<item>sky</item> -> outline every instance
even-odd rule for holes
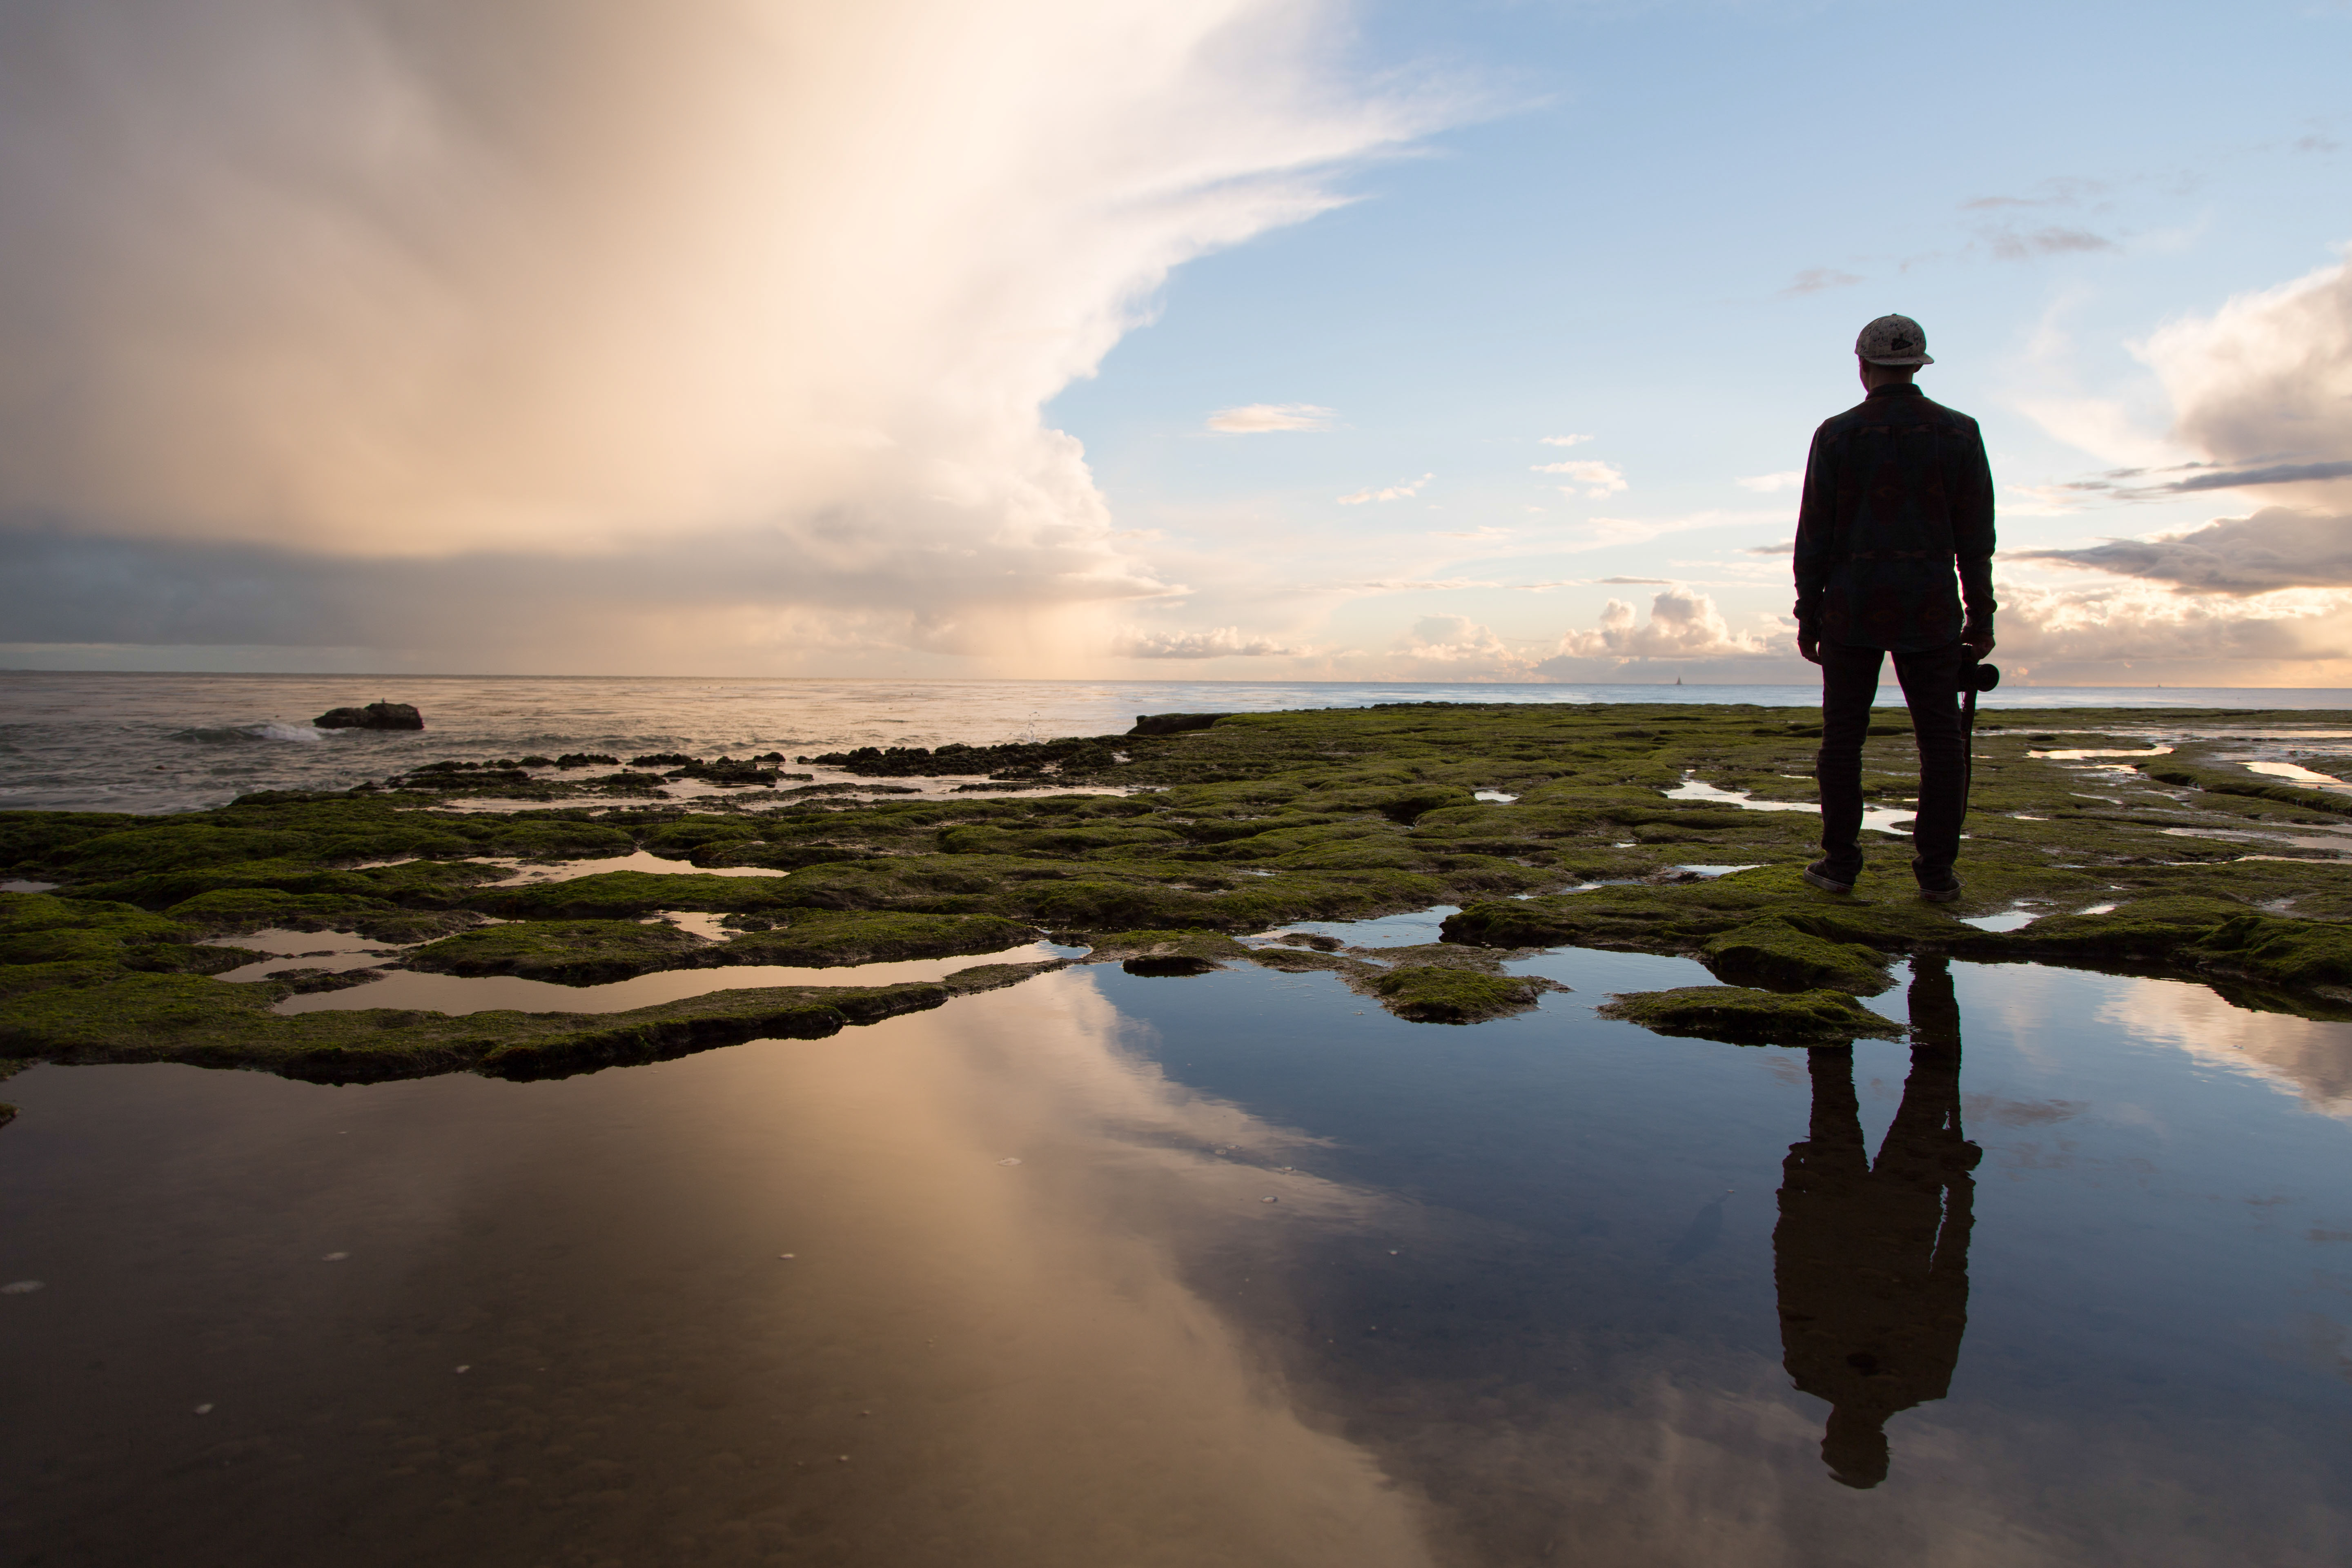
[[[1883,311],[1916,316],[1937,359],[1920,385],[1981,421],[2000,491],[1998,661],[2022,684],[2352,687],[2352,5],[2326,0],[2171,5],[1316,0],[0,0],[0,668],[624,674],[1751,682],[1799,680],[1786,554],[1811,429],[1856,400],[1853,336]]]

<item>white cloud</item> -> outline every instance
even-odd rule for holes
[[[1559,436],[1540,438],[1540,444],[1568,447],[1590,442],[1597,437],[1591,434],[1570,434]]]
[[[1480,542],[1490,542],[1516,537],[1516,531],[1494,526],[1487,526],[1472,530],[1433,531],[1429,536],[1433,538],[1459,540]]]
[[[1291,431],[1317,431],[1328,429],[1336,410],[1308,404],[1256,404],[1220,409],[1207,416],[1207,428],[1224,433],[1260,433]]]
[[[1666,535],[1727,527],[1786,529],[1790,521],[1784,509],[1738,510],[1708,510],[1668,519],[1633,519],[1596,516],[1574,526],[1574,536],[1555,548],[1578,552],[1615,546],[1645,542]]]
[[[1735,482],[1742,488],[1759,493],[1776,493],[1801,488],[1804,473],[1801,470],[1785,470],[1778,472],[1738,478]]]
[[[1371,96],[1337,75],[1327,13],[1297,0],[871,0],[856,7],[681,0],[656,6],[481,5],[467,0],[221,0],[198,7],[79,0],[12,11],[0,83],[0,531],[15,542],[1,570],[61,640],[107,640],[124,604],[155,605],[234,643],[258,619],[325,646],[352,640],[333,606],[358,605],[392,647],[443,645],[457,660],[502,637],[540,651],[526,666],[804,668],[810,626],[839,623],[857,647],[1002,652],[1013,667],[1052,668],[1108,643],[1116,604],[1163,590],[1112,527],[1077,442],[1043,424],[1044,403],[1099,363],[1173,266],[1336,204],[1323,171],[1426,130],[1437,108]],[[1225,428],[1308,428],[1330,411],[1297,405],[1227,411]],[[403,598],[369,597],[362,578],[388,561],[418,562]],[[307,624],[276,603],[331,577]],[[28,551],[55,569],[35,584],[17,567]]]
[[[1126,658],[1157,659],[1197,659],[1238,657],[1258,658],[1306,655],[1314,650],[1265,637],[1244,636],[1237,627],[1228,626],[1192,632],[1139,631],[1129,633],[1118,644],[1116,651]]]
[[[1401,483],[1381,489],[1369,489],[1338,498],[1339,504],[1352,505],[1412,498],[1417,496],[1425,485],[1435,477],[1433,473],[1426,473],[1415,480]]]
[[[1791,281],[1781,292],[1784,296],[1801,296],[1855,285],[1864,280],[1860,277],[1837,268],[1822,267],[1805,269],[1798,273]]]
[[[2176,321],[2153,333],[2140,349],[2172,400],[2176,437],[2215,463],[2236,470],[2305,463],[2337,470],[2352,454],[2352,261],[2320,269],[2277,288],[2232,298],[2209,318]],[[2352,512],[2352,478],[2341,475],[2280,488],[2266,498]]]
[[[1559,641],[1557,657],[1569,659],[1604,657],[1623,660],[1654,658],[1750,658],[1780,653],[1779,638],[1771,635],[1735,632],[1708,595],[1680,586],[1668,586],[1653,597],[1649,620],[1637,624],[1634,606],[1614,598],[1608,601],[1596,630],[1567,632]]]
[[[1578,486],[1585,487],[1584,493],[1590,497],[1597,498],[1625,490],[1629,487],[1621,471],[1614,464],[1594,460],[1572,460],[1535,466],[1532,471],[1567,476]],[[1573,487],[1562,486],[1562,493],[1573,497]]]
[[[1444,666],[1456,666],[1490,674],[1523,673],[1528,663],[1487,626],[1459,615],[1433,615],[1421,617],[1395,642],[1394,653],[1412,661]]]

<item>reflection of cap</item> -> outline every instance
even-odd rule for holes
[[[1864,328],[1856,340],[1855,353],[1864,361],[1885,365],[1919,365],[1936,363],[1927,353],[1924,331],[1915,320],[1900,314],[1888,314],[1874,320]]]

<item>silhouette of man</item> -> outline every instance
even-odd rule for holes
[[[1891,653],[1912,719],[1921,771],[1912,868],[1923,898],[1948,902],[1962,890],[1954,870],[1965,795],[1965,744],[1954,700],[1965,668],[1994,647],[1990,559],[1995,547],[1993,490],[1981,437],[1974,419],[1928,400],[1912,382],[1919,366],[1933,363],[1917,321],[1888,314],[1864,327],[1855,347],[1865,400],[1818,427],[1809,453],[1794,557],[1800,652],[1823,669],[1822,732],[1816,763],[1822,817],[1822,858],[1805,869],[1805,880],[1832,892],[1850,892],[1863,869],[1861,757],[1884,657]]]
[[[1799,1389],[1832,1404],[1821,1452],[1834,1479],[1856,1489],[1877,1486],[1889,1473],[1889,1450],[1883,1425],[1896,1413],[1946,1395],[1965,1331],[1974,1167],[1982,1152],[1962,1134],[1958,1094],[1960,1047],[1958,1011],[1944,960],[1916,959],[1909,995],[1914,1035],[1911,1066],[1899,1109],[1873,1167],[1860,1124],[1850,1046],[1810,1052],[1812,1099],[1810,1134],[1786,1155],[1774,1245],[1785,1366]]]

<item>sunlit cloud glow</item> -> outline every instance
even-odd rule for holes
[[[1171,268],[1336,205],[1329,173],[1438,123],[1443,106],[1354,87],[1333,66],[1328,12],[1306,0],[1013,0],[982,9],[923,0],[822,7],[768,0],[676,0],[657,7],[467,4],[458,0],[229,0],[187,8],[129,0],[23,3],[0,53],[0,610],[57,641],[106,641],[142,610],[182,622],[185,639],[441,647],[462,668],[494,648],[528,668],[802,668],[829,648],[981,657],[998,668],[1055,668],[1110,645],[1116,607],[1167,590],[1114,524],[1076,442],[1044,424],[1040,408],[1139,322]],[[1220,430],[1318,429],[1332,411],[1297,403],[1223,410]]]
[[[1246,434],[1298,431],[1317,431],[1328,429],[1337,411],[1311,404],[1255,404],[1221,409],[1210,415],[1205,423],[1210,430],[1232,434]]]
[[[1433,473],[1425,473],[1417,479],[1380,489],[1368,489],[1338,498],[1339,505],[1359,505],[1370,502],[1388,501],[1415,497],[1435,477]]]

